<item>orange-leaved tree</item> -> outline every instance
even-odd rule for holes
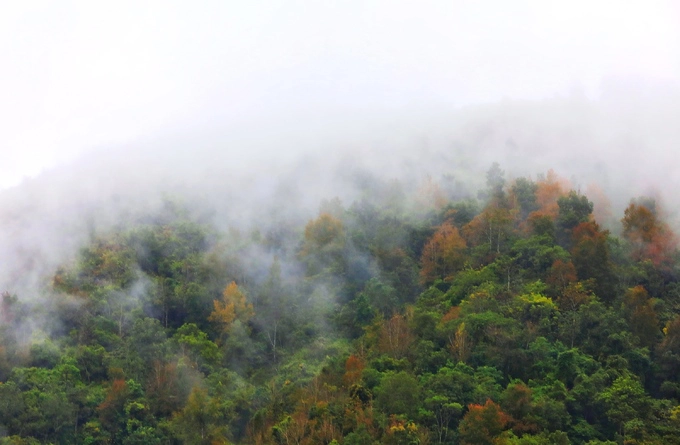
[[[677,246],[677,238],[668,225],[661,220],[656,203],[652,200],[642,200],[638,202],[632,201],[624,213],[624,217],[621,221],[623,225],[623,236],[630,243],[633,260],[651,260],[657,267],[668,263]]]
[[[208,320],[217,324],[222,334],[228,334],[230,331],[235,321],[239,321],[244,324],[248,322],[254,315],[253,305],[247,302],[246,297],[235,282],[232,282],[223,289],[222,300],[213,300],[214,309],[210,315]]]
[[[587,186],[585,194],[591,202],[593,202],[594,207],[593,212],[593,218],[600,224],[606,227],[610,224],[612,219],[611,202],[599,185],[592,183]]]
[[[466,242],[460,235],[457,228],[447,221],[442,224],[428,241],[423,249],[421,260],[422,264],[421,275],[421,280],[425,283],[430,283],[438,278],[445,278],[451,275],[462,267],[465,256]]]
[[[643,286],[639,285],[628,290],[625,295],[623,302],[624,312],[629,322],[632,333],[638,337],[642,346],[651,347],[655,344],[661,333],[658,319],[654,305],[654,301]]]
[[[487,244],[490,255],[496,255],[500,254],[503,247],[507,245],[507,240],[511,232],[516,211],[517,210],[509,208],[505,202],[493,201],[479,214],[472,219],[463,229],[464,234],[470,245],[475,246],[483,244]]]
[[[536,192],[536,203],[540,209],[536,210],[541,214],[549,215],[554,221],[559,213],[558,199],[566,194],[566,191],[570,189],[569,182],[563,178],[559,177],[551,168],[545,177],[539,177],[536,183],[537,187]]]
[[[509,416],[502,411],[499,405],[487,398],[485,405],[473,404],[468,405],[468,411],[459,425],[458,429],[461,441],[461,444],[492,445],[495,443],[495,439],[502,433],[509,420]]]

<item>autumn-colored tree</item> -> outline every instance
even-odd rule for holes
[[[417,194],[417,204],[420,209],[424,211],[435,209],[439,210],[445,206],[447,202],[446,197],[439,184],[428,175],[419,188]]]
[[[591,202],[593,202],[593,219],[608,228],[611,223],[612,217],[611,202],[599,185],[595,183],[590,183],[586,189],[586,195]]]
[[[130,395],[130,390],[126,381],[121,378],[115,378],[107,390],[105,399],[97,408],[100,423],[109,433],[114,439],[123,432],[125,418],[124,407]]]
[[[624,217],[621,221],[623,225],[623,236],[631,244],[631,253],[634,260],[651,260],[656,267],[669,263],[672,255],[677,246],[677,238],[668,225],[659,218],[659,211],[655,202],[647,200],[640,202],[631,202],[624,212]]]
[[[310,253],[315,250],[321,249],[337,241],[344,236],[344,231],[342,222],[337,218],[327,213],[321,213],[318,218],[309,222],[305,227],[303,252]]]
[[[601,231],[598,224],[593,221],[578,224],[572,231],[573,247],[571,251],[573,263],[579,280],[583,281],[593,279],[592,288],[597,297],[607,302],[612,300],[615,295],[615,279],[612,268],[607,240],[609,235],[609,231]]]
[[[440,277],[448,277],[463,266],[464,254],[466,247],[466,242],[460,235],[457,228],[448,222],[444,222],[426,244],[423,250],[421,258],[422,265],[421,274],[421,280],[425,283],[429,283]]]
[[[402,358],[406,356],[414,339],[413,334],[408,324],[406,316],[400,314],[396,314],[388,320],[383,320],[380,322],[378,336],[378,346],[380,351],[391,355],[396,358]]]
[[[503,408],[510,416],[509,422],[513,431],[517,434],[536,433],[539,428],[535,421],[528,416],[532,409],[532,390],[528,386],[521,382],[511,382],[501,396],[501,404]]]
[[[508,415],[501,410],[500,406],[487,398],[485,405],[473,404],[468,405],[468,411],[459,425],[458,429],[462,445],[493,445],[496,439],[503,431],[509,420]]]
[[[286,415],[282,420],[272,427],[272,435],[278,444],[293,445],[305,445],[309,443],[307,436],[311,428],[309,414],[304,410],[299,408],[290,415]]]
[[[254,315],[253,305],[248,303],[245,296],[236,283],[233,281],[223,289],[222,300],[213,300],[214,309],[210,315],[208,320],[217,324],[223,334],[228,334],[234,322],[238,320],[245,325]]]
[[[514,219],[515,210],[511,209],[507,204],[501,200],[494,200],[479,214],[474,217],[472,221],[463,227],[463,233],[470,246],[477,246],[483,244],[488,244],[489,254],[492,256],[500,254],[512,229],[512,223]]]
[[[467,361],[472,350],[472,340],[466,330],[465,322],[460,323],[452,337],[449,337],[449,347],[455,359],[463,363]]]
[[[680,378],[676,370],[680,368],[680,315],[677,315],[675,318],[667,322],[663,330],[664,337],[657,349],[657,353],[659,357],[660,368],[660,372],[665,379],[677,382]]]
[[[553,262],[545,282],[557,293],[558,293],[565,289],[569,284],[577,281],[577,275],[575,267],[571,261],[563,261],[558,259]]]
[[[344,255],[345,241],[345,233],[342,221],[335,217],[327,213],[321,213],[318,218],[312,220],[305,226],[303,243],[300,252],[300,259],[306,264],[307,276],[314,276],[326,272],[330,272],[338,274],[342,274],[346,267]]]
[[[559,211],[558,200],[561,196],[565,195],[566,191],[570,188],[568,181],[559,177],[551,168],[545,176],[540,176],[536,182],[537,187],[536,192],[536,203],[538,206],[538,213],[550,216],[554,220],[556,219]]]
[[[661,332],[659,326],[658,317],[654,308],[654,303],[647,291],[643,286],[637,286],[628,290],[624,297],[624,311],[628,319],[632,333],[638,337],[642,345],[649,347],[654,345]]]
[[[358,382],[361,378],[361,374],[364,369],[366,365],[364,361],[358,356],[352,353],[347,360],[345,364],[345,373],[343,377],[343,382],[348,388]]]
[[[562,290],[558,296],[557,301],[562,311],[576,311],[583,304],[587,303],[593,299],[592,293],[587,288],[586,284],[583,282],[577,281],[569,282]]]
[[[465,362],[469,357],[472,350],[472,340],[466,329],[465,322],[460,322],[461,306],[453,306],[448,311],[441,319],[438,328],[445,334],[449,350],[453,358],[457,361]]]
[[[146,387],[146,394],[151,403],[151,408],[155,415],[162,416],[167,416],[181,407],[182,400],[183,400],[176,363],[165,363],[157,360],[153,362],[152,372]]]
[[[664,351],[671,351],[676,354],[680,356],[680,315],[677,315],[676,317],[667,323],[663,330],[664,338],[660,345],[660,349]]]

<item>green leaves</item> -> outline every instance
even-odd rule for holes
[[[204,370],[209,370],[213,366],[218,365],[221,358],[221,354],[216,344],[209,339],[207,334],[199,329],[196,324],[190,323],[181,326],[172,338],[174,342],[178,345],[182,354],[187,360],[187,365]]]

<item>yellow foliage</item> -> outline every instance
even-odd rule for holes
[[[236,283],[232,281],[223,291],[222,300],[213,300],[214,309],[207,320],[217,323],[221,326],[223,333],[228,333],[236,319],[246,324],[254,315],[253,305],[247,302],[245,296]]]
[[[555,310],[557,309],[557,307],[551,298],[548,297],[541,294],[535,293],[531,293],[522,295],[518,298],[524,303],[530,305],[539,305],[548,307]]]

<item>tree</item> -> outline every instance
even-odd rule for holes
[[[536,212],[540,214],[549,216],[554,221],[557,217],[559,210],[558,199],[563,196],[566,190],[569,190],[569,185],[567,181],[557,175],[553,170],[549,170],[546,176],[540,176],[537,180],[536,201],[539,208]]]
[[[180,348],[183,358],[187,359],[190,366],[194,368],[198,368],[204,371],[210,370],[212,366],[217,365],[222,357],[219,349],[216,344],[209,339],[207,334],[199,329],[195,324],[189,323],[180,327],[172,338]]]
[[[396,373],[390,373],[384,376],[380,384],[375,390],[375,402],[377,407],[388,414],[404,415],[413,420],[419,406],[421,406],[421,388],[417,379],[409,373],[403,371]]]
[[[656,342],[659,337],[661,332],[656,312],[654,308],[654,301],[650,298],[646,289],[642,286],[637,286],[628,290],[624,297],[624,310],[630,325],[631,332],[639,338],[641,345],[651,348]]]
[[[456,360],[465,363],[469,357],[472,347],[472,342],[465,328],[465,323],[461,322],[456,329],[452,336],[449,337],[449,347],[453,355]]]
[[[623,225],[623,236],[629,242],[633,259],[637,261],[646,260],[652,261],[655,266],[668,265],[677,245],[677,238],[666,223],[660,220],[657,207],[655,201],[646,201],[638,202],[632,201],[625,211],[624,217],[621,221]]]
[[[440,368],[436,374],[423,376],[423,388],[424,404],[420,411],[420,415],[427,421],[437,438],[437,443],[449,443],[447,439],[455,425],[454,421],[462,416],[465,402],[469,402],[474,385],[471,374],[471,368],[461,364],[453,368],[447,366]]]
[[[441,209],[446,203],[446,197],[439,184],[428,175],[419,188],[417,194],[417,203],[419,208],[424,211],[428,211],[432,209]]]
[[[413,333],[409,326],[407,318],[404,315],[396,313],[389,320],[381,319],[378,326],[378,347],[381,352],[387,353],[396,358],[403,358],[410,352],[410,348],[413,342]]]
[[[314,276],[324,272],[342,273],[346,268],[346,262],[344,256],[345,245],[346,241],[344,227],[342,221],[335,217],[327,213],[321,213],[317,219],[309,221],[304,230],[304,239],[300,253],[300,257],[305,263],[307,267],[307,276]]]
[[[554,293],[559,293],[566,288],[569,284],[577,281],[577,273],[572,261],[564,261],[560,259],[556,259],[552,265],[545,282],[550,286]]]
[[[533,397],[532,390],[521,381],[516,381],[508,384],[506,389],[501,396],[501,406],[510,416],[509,421],[514,432],[518,434],[530,433],[534,433],[538,431],[538,426],[529,416],[533,407]]]
[[[579,330],[578,309],[583,305],[594,300],[594,296],[589,292],[583,282],[571,282],[558,294],[557,301],[561,309],[560,318],[560,331],[568,338],[570,347],[573,347]]]
[[[489,202],[489,205],[469,223],[463,227],[463,232],[468,242],[471,246],[475,246],[484,245],[488,247],[488,258],[500,254],[511,232],[513,219],[514,210],[510,209],[505,201],[500,199]]]
[[[207,320],[218,324],[223,335],[230,332],[234,320],[238,320],[245,325],[254,315],[253,305],[247,302],[245,295],[239,288],[236,283],[232,281],[224,290],[222,296],[222,300],[213,300],[214,309]]]
[[[504,194],[503,188],[505,184],[505,179],[504,177],[505,173],[500,167],[499,163],[494,162],[486,174],[486,182],[489,195],[492,200],[502,198]]]
[[[118,378],[113,380],[107,390],[105,399],[97,408],[99,416],[99,421],[104,429],[109,433],[114,443],[125,433],[125,421],[126,419],[124,410],[126,402],[131,398],[131,392],[128,383],[123,378]]]
[[[577,272],[578,279],[582,281],[593,279],[593,289],[597,297],[607,302],[611,302],[615,296],[615,278],[612,267],[608,242],[609,231],[601,231],[597,223],[591,221],[581,223],[572,230],[573,246],[571,251],[573,264]]]
[[[645,419],[651,414],[652,403],[651,399],[642,386],[638,379],[628,373],[619,377],[607,388],[597,395],[597,400],[605,404],[607,416],[619,426],[620,433],[625,437],[626,433],[625,428],[626,423],[636,419]]]
[[[262,330],[267,342],[271,348],[273,361],[277,362],[277,352],[281,342],[281,337],[280,326],[285,319],[284,318],[287,313],[286,309],[290,304],[290,297],[282,279],[281,268],[278,258],[275,258],[270,268],[268,277],[261,291],[256,303],[256,321],[258,328]]]
[[[594,206],[593,213],[594,220],[605,227],[609,227],[612,219],[611,202],[600,187],[595,182],[588,185],[586,192],[586,196],[592,201]]]
[[[520,212],[519,214],[520,220],[524,221],[528,216],[531,213],[539,209],[537,202],[536,194],[538,187],[536,183],[527,178],[522,178],[517,179],[511,188],[513,195],[513,197],[519,207]]]
[[[207,391],[197,386],[192,389],[187,402],[183,410],[175,415],[172,420],[173,429],[177,437],[181,439],[183,443],[190,445],[214,445],[221,444],[226,445],[228,442],[226,438],[227,431],[220,407],[219,399],[209,397]]]
[[[361,379],[361,375],[366,365],[363,359],[355,354],[351,354],[345,363],[345,373],[343,376],[343,382],[348,388],[355,384]]]
[[[680,369],[680,315],[676,315],[673,319],[667,322],[663,330],[664,335],[663,339],[657,348],[658,357],[658,362],[660,366],[660,375],[666,380],[676,382],[680,382],[680,376],[677,372],[677,369]],[[680,386],[676,386],[678,392],[680,395]]]
[[[468,411],[465,415],[458,428],[461,444],[468,445],[493,445],[495,440],[503,431],[509,419],[507,415],[501,410],[500,406],[489,399],[488,398],[484,405],[472,404],[468,405]]]
[[[569,241],[569,233],[579,224],[589,221],[593,209],[593,205],[586,196],[580,195],[573,190],[566,196],[561,196],[557,201],[559,209],[557,219],[557,225],[561,230],[561,234],[565,241]]]
[[[421,274],[422,281],[426,283],[430,283],[436,279],[441,277],[445,278],[448,277],[463,266],[466,243],[464,239],[459,235],[458,229],[449,222],[444,222],[429,240],[423,249],[421,260],[422,265]]]

